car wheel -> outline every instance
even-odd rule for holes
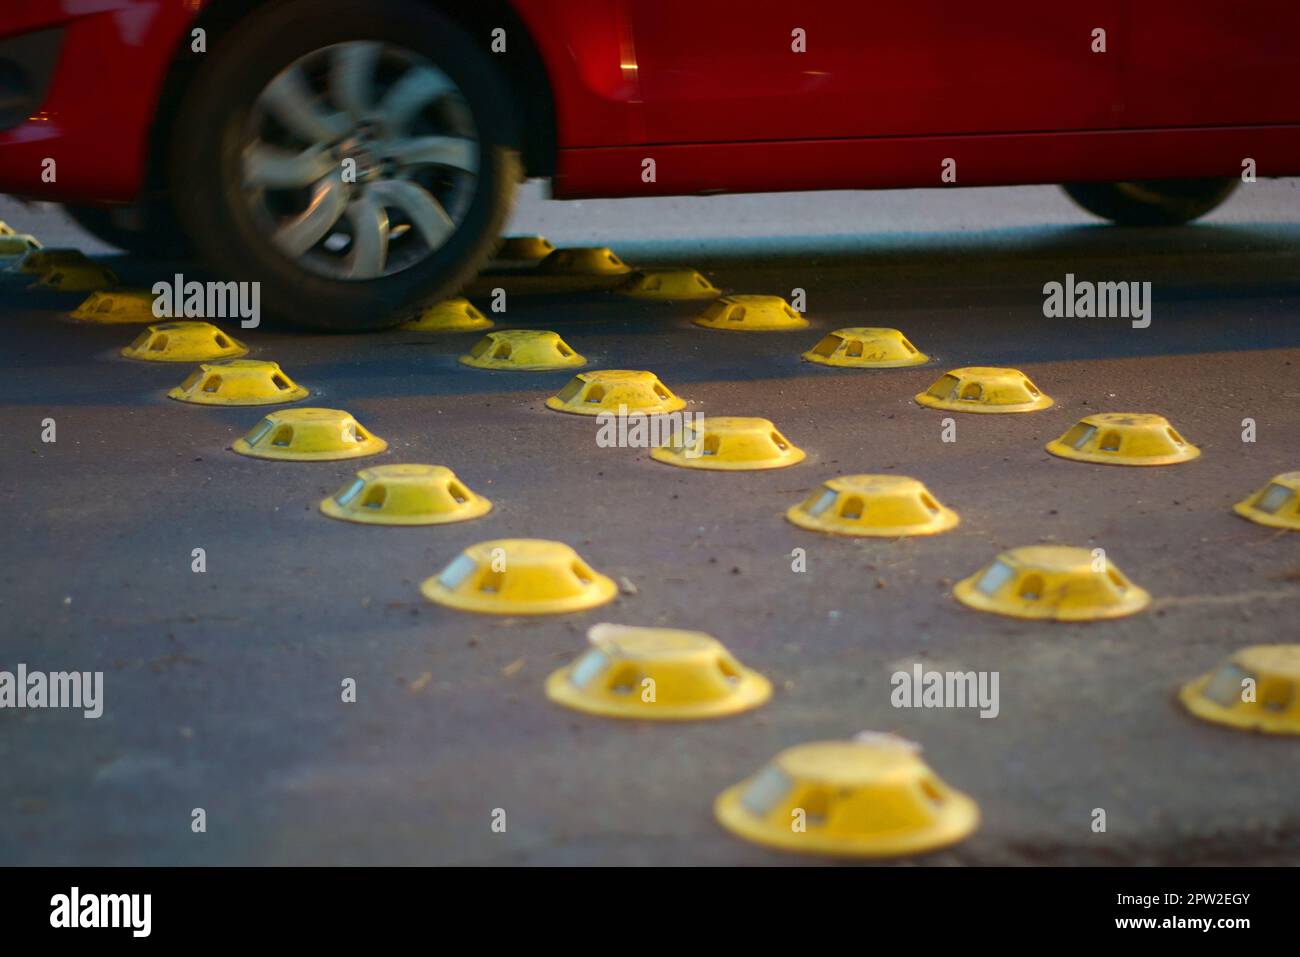
[[[190,253],[188,242],[170,209],[160,202],[142,208],[97,207],[65,205],[64,210],[78,225],[98,239],[123,251],[145,257],[170,260],[185,259]]]
[[[453,295],[489,258],[521,177],[511,99],[493,62],[460,27],[437,12],[410,0],[291,0],[254,11],[220,41],[187,92],[174,130],[173,169],[180,219],[205,259],[228,280],[259,282],[263,312],[306,327],[337,331],[371,330],[395,325],[432,300]]]
[[[1141,226],[1180,225],[1204,215],[1219,206],[1236,188],[1238,181],[1233,178],[1219,179],[1208,179],[1066,184],[1062,187],[1074,202],[1091,213],[1119,224]]]

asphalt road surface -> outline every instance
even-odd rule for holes
[[[983,825],[970,839],[915,864],[1296,863],[1300,860],[1300,770],[1296,740],[1238,733],[1192,719],[1174,699],[1178,686],[1245,644],[1300,641],[1300,536],[1244,522],[1229,507],[1275,474],[1300,467],[1300,181],[1248,185],[1217,213],[1193,228],[1141,231],[1102,226],[1050,188],[550,203],[530,187],[511,227],[568,244],[606,243],[634,265],[694,265],[725,291],[786,294],[803,287],[812,329],[776,335],[711,332],[689,324],[699,304],[631,301],[600,290],[554,292],[524,273],[483,277],[470,295],[485,310],[494,286],[508,290],[499,326],[556,330],[597,368],[650,368],[699,413],[767,416],[809,456],[793,469],[729,474],[667,468],[637,449],[598,448],[594,421],[543,409],[570,373],[486,373],[456,363],[477,337],[394,332],[345,338],[265,328],[233,332],[314,392],[309,404],[345,408],[392,446],[376,460],[313,464],[259,462],[228,448],[261,417],[258,409],[196,407],[164,398],[190,367],[130,362],[115,353],[138,329],[71,322],[65,314],[83,297],[28,291],[26,277],[0,273],[0,615],[4,669],[104,671],[104,714],[0,709],[0,864],[816,864],[743,842],[714,823],[712,799],[786,746],[877,729],[918,741],[938,775],[980,802]],[[602,621],[706,630],[775,683],[773,701],[743,716],[696,723],[627,722],[584,716],[547,702],[543,679],[584,649],[586,628]],[[458,612],[424,601],[417,587],[469,544],[509,536],[567,541],[599,571],[632,584],[610,606],[561,617],[503,619]],[[1156,599],[1147,613],[1107,623],[1035,624],[971,611],[953,600],[950,587],[1007,548],[1037,542],[1097,547]],[[781,515],[825,478],[864,471],[916,476],[963,517],[958,529],[929,539],[833,539],[794,528]],[[497,506],[486,518],[439,528],[368,527],[326,519],[316,506],[362,466],[384,462],[444,463]],[[1042,448],[1084,414],[1102,410],[1160,412],[1204,452],[1194,463],[1129,470],[1060,460]],[[945,367],[1015,365],[1058,401],[1034,415],[958,416],[956,442],[941,442],[941,415],[912,401]],[[897,326],[936,362],[883,373],[825,369],[799,360],[824,332],[849,325]],[[998,671],[1001,713],[892,707],[890,675],[916,661],[930,670]],[[1065,277],[1152,282],[1153,322],[1044,318],[1042,286]],[[2,204],[0,218],[52,244],[104,255],[129,285],[148,286],[175,268],[113,255],[50,209]],[[807,572],[791,571],[794,548],[807,549]],[[357,702],[341,702],[343,679],[356,679]],[[57,421],[57,442],[41,442],[45,418]],[[1244,418],[1256,420],[1257,442],[1242,442]],[[206,550],[206,573],[191,572],[196,547]],[[193,809],[206,811],[206,833],[191,829]]]

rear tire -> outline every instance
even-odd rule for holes
[[[1064,184],[1062,188],[1075,203],[1093,214],[1121,225],[1144,226],[1183,225],[1208,213],[1224,202],[1236,188],[1238,181],[1234,178],[1218,179],[1207,179]]]
[[[207,263],[227,280],[260,282],[262,308],[268,316],[309,328],[344,332],[374,330],[396,325],[430,302],[453,295],[476,274],[490,256],[510,210],[521,173],[513,106],[508,90],[487,54],[454,22],[414,0],[282,0],[247,15],[210,54],[183,100],[175,128],[172,159],[178,211],[187,232]],[[456,109],[469,114],[477,147],[474,171],[444,170],[464,179],[458,215],[442,214],[455,228],[437,245],[412,223],[401,229],[401,207],[394,208],[399,223],[390,230],[391,217],[380,211],[383,252],[375,262],[396,262],[390,251],[416,240],[415,262],[357,279],[328,273],[332,248],[362,257],[363,247],[345,213],[339,230],[295,258],[272,233],[258,207],[279,185],[249,185],[248,165],[249,133],[265,115],[259,111],[273,80],[279,82],[290,69],[312,77],[311,108],[350,124],[358,111],[345,109],[343,96],[336,103],[332,75],[300,66],[316,57],[338,57],[339,44],[378,46],[385,52],[408,54],[451,80]],[[406,136],[427,135],[427,110],[442,109],[446,101],[434,99],[406,118]],[[375,142],[395,142],[383,123],[364,121],[345,134],[350,144],[363,126]],[[349,211],[374,184],[370,178],[349,186]],[[406,171],[381,171],[368,155],[364,168],[377,176],[411,177]],[[379,68],[372,67],[367,93],[378,99]],[[338,148],[324,139],[317,146],[336,158]],[[336,165],[327,178],[340,179]]]

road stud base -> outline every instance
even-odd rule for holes
[[[543,259],[556,249],[554,244],[541,235],[520,235],[501,238],[495,254],[495,259],[502,261],[520,262],[525,261],[537,261]]]
[[[1048,452],[1062,458],[1098,464],[1136,466],[1152,466],[1169,465],[1192,460],[1200,455],[1200,450],[1186,441],[1163,416],[1143,413],[1100,413],[1086,416],[1059,438],[1048,443],[1045,447]]]
[[[849,368],[882,369],[920,365],[930,361],[930,357],[916,349],[898,329],[878,327],[850,327],[837,330],[827,335],[810,350],[801,354],[804,360],[822,365]]]
[[[642,271],[634,273],[614,290],[619,294],[636,298],[679,301],[689,300],[716,299],[723,293],[697,271],[690,269],[680,270]]]
[[[462,364],[477,368],[507,371],[545,371],[579,367],[585,364],[585,358],[577,353],[555,332],[536,330],[503,330],[490,332],[475,344],[468,355],[461,356],[459,360]]]
[[[163,322],[149,326],[129,345],[123,348],[120,353],[124,357],[140,361],[163,362],[199,362],[245,355],[248,351],[246,346],[210,323],[199,321]]]
[[[604,247],[570,247],[556,249],[551,252],[538,264],[537,269],[543,273],[561,275],[605,276],[627,274],[632,269],[609,249]]]
[[[419,317],[401,324],[399,328],[410,331],[441,333],[455,333],[485,330],[490,328],[495,324],[465,298],[454,298],[437,303],[424,309]]]
[[[571,709],[601,716],[642,720],[686,720],[722,717],[757,708],[770,698],[772,689],[769,680],[739,663],[721,643],[704,632],[598,624],[588,632],[593,647],[571,664],[552,673],[545,684],[548,699]]]
[[[940,377],[926,391],[915,396],[915,400],[923,406],[951,411],[978,413],[1018,413],[1042,410],[1054,405],[1054,400],[1044,394],[1021,372],[1015,369],[992,367],[966,367],[952,370]]]
[[[582,415],[618,414],[638,413],[648,415],[674,412],[685,408],[686,402],[674,394],[652,372],[627,370],[598,370],[578,374],[555,395],[548,398],[545,403],[548,408],[558,411]]]
[[[770,331],[791,331],[805,328],[810,324],[781,297],[764,295],[730,295],[718,299],[707,307],[702,314],[692,321],[695,325],[705,328],[736,331],[765,332]]]
[[[455,523],[481,517],[491,510],[492,502],[472,492],[450,469],[442,466],[417,464],[392,464],[358,470],[354,480],[320,503],[320,509],[325,515],[341,520],[371,525],[420,526]]]
[[[274,361],[235,359],[213,363],[204,363],[179,385],[168,392],[168,397],[183,402],[206,405],[241,406],[255,406],[295,402],[307,397],[310,391],[291,380]]]
[[[879,736],[872,740],[816,742],[795,746],[779,753],[761,772],[721,793],[714,803],[715,816],[722,826],[743,839],[769,847],[808,854],[870,858],[897,857],[927,852],[958,842],[977,829],[980,817],[975,801],[943,782],[913,749]]]
[[[807,530],[850,536],[895,537],[936,534],[956,527],[960,520],[956,512],[940,504],[920,481],[908,477],[885,475],[849,475],[830,479],[803,501],[787,510],[786,517],[792,523]]]
[[[431,601],[460,610],[499,615],[539,615],[572,612],[593,608],[611,601],[617,594],[617,585],[609,578],[596,572],[568,545],[553,541],[530,539],[502,539],[471,545],[439,574],[426,580],[421,587],[422,594]]]
[[[232,450],[240,454],[257,458],[294,461],[327,461],[355,458],[377,454],[387,449],[387,443],[364,429],[348,412],[320,407],[271,411],[245,436],[232,443]]]
[[[1300,531],[1300,471],[1278,474],[1266,486],[1234,506],[1234,511],[1244,518],[1265,526]]]
[[[160,320],[153,312],[154,297],[151,292],[140,290],[95,291],[70,313],[71,318],[81,321],[105,324],[138,324],[155,323]]]
[[[1009,550],[976,574],[955,584],[954,595],[958,601],[974,609],[1024,619],[1078,621],[1110,619],[1132,615],[1145,609],[1151,601],[1149,593],[1131,582],[1106,558],[1087,549],[1063,546],[1028,546]]]
[[[1277,644],[1246,647],[1235,653],[1213,671],[1184,685],[1178,697],[1189,712],[1204,720],[1238,729],[1275,734],[1300,735],[1300,644]]]
[[[740,417],[705,417],[677,428],[668,444],[652,450],[651,457],[656,461],[684,468],[731,471],[776,469],[794,465],[805,459],[805,453],[786,439],[769,420],[762,418]]]

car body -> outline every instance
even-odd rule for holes
[[[781,0],[753,0],[743,6],[694,0],[428,0],[427,5],[456,23],[502,70],[518,113],[523,173],[550,178],[556,199],[761,191],[1165,180],[1300,175],[1300,5],[1280,0],[1245,5],[1221,0],[1104,0],[1050,4],[1026,0],[981,5],[935,0],[886,5],[837,0],[797,6]],[[229,30],[274,4],[249,0],[11,0],[0,13],[0,76],[10,108],[0,112],[0,192],[72,204],[134,204],[167,185],[168,141],[186,87]]]

